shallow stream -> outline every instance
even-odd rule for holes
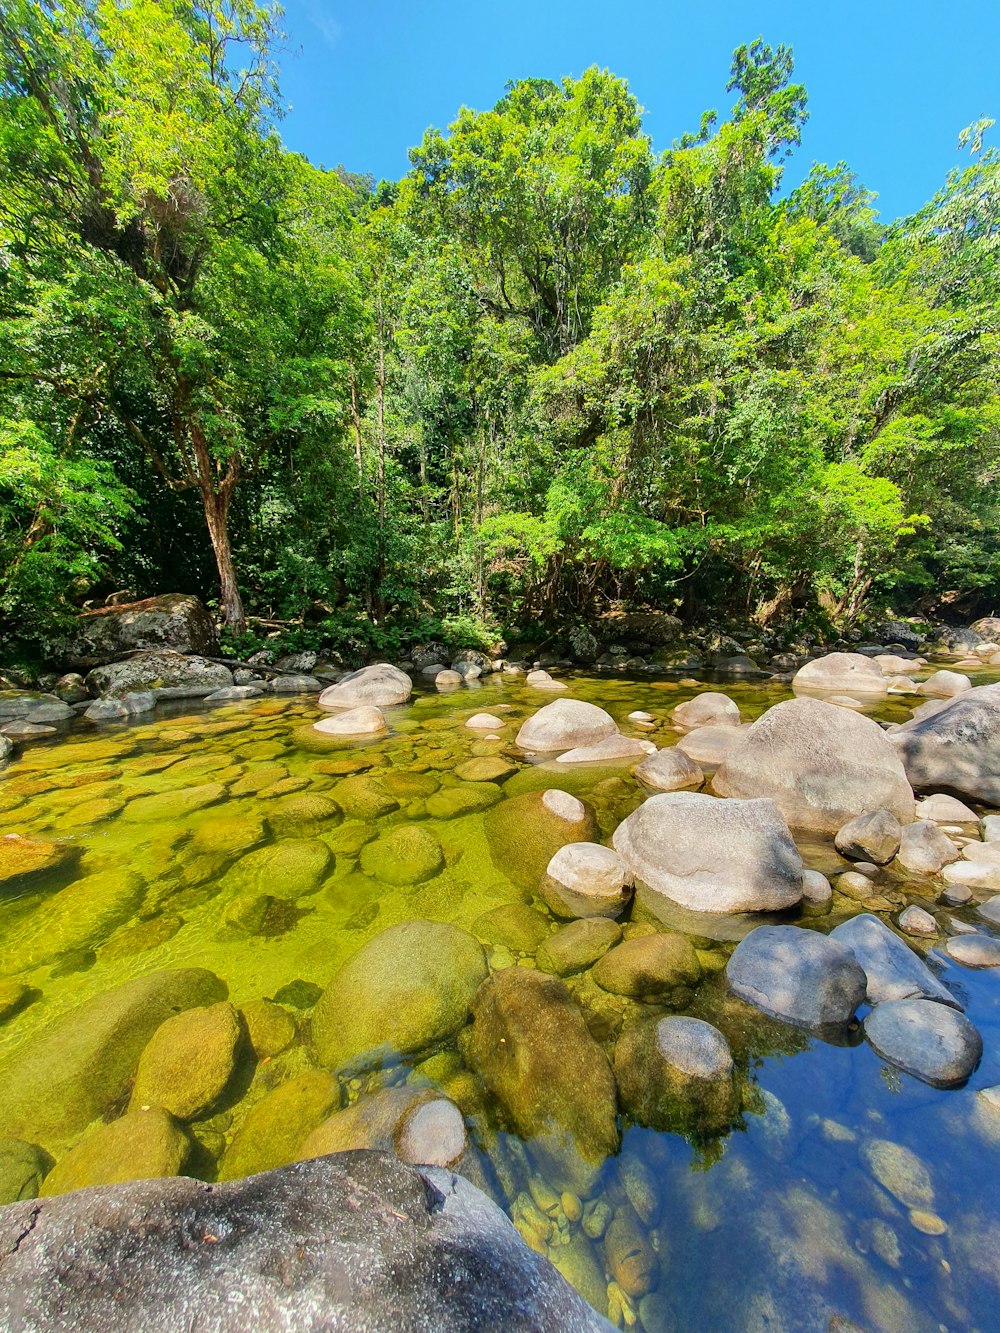
[[[483,823],[502,798],[557,786],[591,803],[604,841],[645,796],[627,765],[533,765],[512,746],[519,721],[553,699],[508,676],[491,676],[446,695],[419,689],[408,706],[387,710],[389,736],[361,744],[317,736],[315,699],[257,700],[210,710],[201,705],[160,707],[154,721],[84,731],[30,747],[0,776],[0,832],[65,841],[74,853],[24,890],[0,897],[0,983],[21,982],[31,988],[0,1027],[0,1135],[42,1144],[57,1162],[84,1134],[39,1091],[37,1126],[20,1106],[16,1125],[5,1088],[48,1024],[95,996],[159,969],[203,967],[223,980],[236,1007],[277,999],[296,1025],[285,1049],[245,1061],[219,1109],[188,1126],[197,1146],[188,1170],[210,1179],[234,1173],[231,1147],[249,1113],[266,1094],[313,1067],[309,1016],[318,996],[345,960],[390,925],[417,918],[455,923],[484,941],[492,970],[532,963],[538,937],[558,925],[526,885],[516,833],[492,849]],[[1000,977],[961,968],[932,949],[927,958],[946,984],[960,992],[987,1052],[967,1088],[940,1092],[888,1067],[867,1044],[831,1045],[761,1015],[728,995],[722,971],[733,941],[695,938],[705,979],[679,1010],[707,1018],[727,1035],[740,1073],[741,1108],[726,1134],[691,1138],[622,1124],[622,1151],[606,1161],[581,1200],[546,1184],[544,1163],[514,1137],[454,1047],[346,1082],[348,1099],[405,1079],[439,1086],[463,1108],[476,1150],[478,1178],[589,1300],[621,1325],[643,1330],[985,1330],[1000,1327],[1000,1118],[975,1093],[1000,1082]],[[576,675],[568,693],[607,708],[625,733],[672,744],[669,710],[704,689],[652,679]],[[397,826],[418,824],[442,849],[438,873],[411,885],[365,850]],[[585,971],[565,979],[609,1053],[624,1019],[668,1009],[602,994]],[[647,1275],[627,1289],[628,1255],[610,1255],[601,1222],[621,1208],[639,1223],[638,1258]],[[781,685],[721,684],[749,721],[789,694]],[[510,771],[488,791],[455,775],[470,758],[508,759]],[[939,886],[910,877],[891,884],[892,893],[933,906]],[[800,844],[809,863],[826,872],[847,868],[828,843]],[[480,710],[500,714],[501,740],[482,740],[463,724]],[[894,697],[867,712],[881,721],[904,721],[915,701]],[[835,894],[831,912],[808,920],[823,931],[861,908]],[[533,918],[483,917],[512,903],[535,909]],[[657,719],[650,730],[627,721],[635,709]],[[278,1165],[263,1142],[247,1161]],[[652,921],[636,903],[623,924]],[[65,1093],[53,1068],[53,1099]]]

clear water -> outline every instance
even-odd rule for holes
[[[308,726],[319,713],[313,700],[255,701],[214,710],[180,705],[130,726],[83,730],[30,748],[0,777],[0,831],[67,840],[82,850],[75,877],[137,871],[146,883],[133,906],[95,919],[90,901],[53,910],[62,878],[0,901],[0,977],[31,985],[33,1001],[0,1025],[0,1071],[11,1069],[50,1020],[123,982],[161,968],[203,966],[220,976],[236,1006],[273,996],[296,979],[324,986],[342,963],[387,926],[421,916],[469,928],[487,910],[526,898],[491,858],[480,813],[435,820],[402,778],[397,808],[376,818],[300,822],[303,796],[337,797],[346,770],[424,775],[419,787],[455,785],[454,768],[474,754],[509,754],[521,770],[507,781],[508,792],[558,785],[593,802],[605,840],[644,795],[626,767],[604,765],[535,772],[511,746],[518,722],[553,698],[508,678],[492,677],[450,695],[418,692],[409,706],[389,711],[390,735],[364,744],[317,741]],[[421,1068],[460,1101],[484,1159],[483,1179],[522,1229],[614,1322],[653,1333],[686,1329],[988,1330],[1000,1327],[1000,1117],[983,1106],[975,1091],[1000,1082],[1000,978],[929,955],[933,966],[962,993],[987,1051],[968,1088],[939,1092],[887,1067],[868,1046],[831,1046],[761,1016],[729,998],[720,972],[731,944],[699,940],[707,976],[688,1011],[717,1023],[728,1036],[744,1082],[742,1115],[728,1134],[699,1142],[623,1124],[622,1153],[605,1163],[580,1221],[560,1203],[544,1211],[544,1170],[526,1145],[496,1131],[500,1117],[453,1054]],[[247,935],[225,913],[234,893],[230,873],[243,826],[266,845],[300,836],[326,842],[333,855],[319,885],[290,901],[271,885],[277,903],[259,934]],[[225,1151],[246,1115],[265,1093],[310,1066],[309,1010],[292,1008],[299,1034],[288,1049],[248,1071],[238,1100],[191,1130],[202,1148],[195,1168],[208,1178],[225,1169]],[[673,687],[653,678],[571,677],[571,695],[605,706],[626,733],[673,743],[668,710],[706,687]],[[443,872],[418,886],[394,887],[362,873],[356,853],[361,837],[415,820],[434,833],[446,853]],[[610,1277],[604,1243],[592,1235],[601,1206],[635,1208],[653,1268],[647,1295],[625,1298]],[[874,1179],[865,1153],[875,1139],[911,1148],[930,1174],[934,1191],[927,1222]],[[788,694],[779,685],[717,685],[738,701],[747,721]],[[500,708],[506,724],[500,741],[483,741],[463,725],[470,713]],[[226,794],[206,808],[183,814],[183,793],[205,783],[222,783]],[[138,820],[127,813],[131,801],[168,792],[166,807]],[[829,871],[839,864],[832,847],[815,842],[803,848],[811,863]],[[353,1099],[379,1082],[413,1077],[406,1065],[349,1086]],[[883,720],[903,720],[912,703],[898,698],[870,711]],[[656,730],[638,730],[626,717],[639,708],[657,717]],[[817,922],[823,929],[857,907],[835,899],[834,914]],[[626,1017],[659,1012],[653,1005],[624,1002]],[[494,968],[517,962],[510,950],[493,948]],[[910,895],[934,897],[934,886],[911,881]],[[58,1160],[80,1135],[48,1146]]]

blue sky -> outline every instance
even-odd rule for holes
[[[429,125],[447,126],[462,103],[480,109],[492,106],[511,77],[577,75],[594,63],[626,78],[646,112],[644,123],[658,151],[687,129],[696,129],[702,109],[728,110],[734,98],[724,91],[732,49],[758,35],[794,46],[798,78],[807,85],[811,117],[787,177],[794,184],[814,161],[846,161],[878,196],[884,220],[913,211],[929,198],[958,159],[955,145],[959,129],[984,114],[1000,118],[1000,5],[997,0],[907,0],[770,0],[766,4],[719,0],[706,4],[637,0],[621,6],[598,0],[284,0],[288,48],[282,58],[282,90],[292,109],[281,126],[285,143],[317,162],[395,179],[409,167],[406,153]]]

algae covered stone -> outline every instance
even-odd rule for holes
[[[472,932],[481,940],[519,952],[533,954],[550,933],[550,921],[538,911],[522,903],[505,904],[481,914],[472,924]]]
[[[227,1180],[278,1168],[295,1160],[302,1144],[310,1133],[341,1105],[342,1093],[340,1086],[330,1073],[318,1070],[309,1070],[291,1078],[269,1093],[249,1111],[233,1138],[222,1161],[220,1179]]]
[[[446,819],[454,818],[486,810],[500,801],[502,793],[500,788],[492,782],[463,782],[457,785],[442,788],[427,799],[426,805],[427,813],[433,817]]]
[[[444,866],[444,855],[440,844],[434,836],[419,825],[404,825],[397,827],[362,848],[360,858],[361,866],[365,873],[385,883],[396,886],[408,886],[423,883],[440,873]]]
[[[332,793],[333,797],[346,814],[354,818],[367,820],[380,817],[397,809],[399,802],[385,790],[374,775],[367,773],[362,773],[347,777],[337,784]]]
[[[236,1010],[227,1001],[210,1006],[189,1009],[168,1019],[156,1030],[140,1057],[130,1104],[133,1110],[150,1106],[162,1107],[181,1121],[194,1120],[205,1116],[217,1103],[234,1072],[242,1030]]]
[[[17,893],[43,884],[46,877],[70,870],[79,859],[81,849],[73,844],[14,834],[0,835],[0,896]]]
[[[191,836],[191,848],[200,853],[228,856],[252,851],[264,841],[266,834],[266,826],[263,818],[255,814],[235,816],[217,816],[209,818],[195,829]]]
[[[305,792],[280,798],[268,808],[268,823],[277,836],[293,835],[304,830],[332,829],[338,824],[341,817],[340,809],[333,800],[322,794]]]
[[[622,930],[613,920],[596,917],[577,920],[551,934],[538,949],[536,959],[538,969],[560,976],[567,976],[591,966],[611,948],[619,943],[622,937]]]
[[[472,782],[502,782],[517,772],[517,766],[501,756],[484,755],[472,758],[459,765],[455,770],[455,776],[463,781]]]
[[[225,997],[226,987],[213,973],[201,967],[158,971],[126,983],[96,997],[55,1019],[0,1063],[0,1121],[9,1135],[29,1135],[45,1146],[74,1134],[124,1099],[144,1047],[161,1023],[179,1010],[211,1004]]]
[[[143,1111],[134,1111],[91,1132],[57,1162],[42,1184],[40,1195],[47,1197],[83,1188],[180,1174],[193,1145],[182,1127],[162,1109],[154,1107]]]
[[[561,847],[572,842],[592,842],[597,834],[597,819],[591,806],[581,802],[561,813],[544,800],[548,792],[532,791],[505,799],[488,811],[484,817],[484,827],[493,863],[518,887],[532,891],[536,890],[552,858]]]
[[[226,875],[226,887],[236,889],[242,894],[266,894],[286,900],[293,900],[317,891],[332,867],[334,858],[326,844],[318,839],[299,838],[284,840],[250,853],[239,860]]]
[[[637,998],[664,998],[676,991],[694,986],[701,980],[702,969],[693,946],[685,936],[674,931],[641,936],[623,941],[604,955],[594,967],[593,976],[599,987],[611,993]]]
[[[52,1166],[52,1157],[38,1146],[20,1139],[0,1139],[0,1206],[37,1197],[42,1183]]]
[[[624,1109],[639,1123],[650,1128],[712,1136],[730,1127],[740,1107],[733,1078],[734,1066],[729,1046],[721,1032],[705,1021],[687,1016],[672,1016],[658,1019],[644,1019],[626,1026],[617,1043],[614,1055],[614,1068]]]
[[[293,1018],[281,1005],[268,1000],[263,999],[243,1005],[240,1010],[247,1032],[249,1043],[256,1057],[262,1059],[273,1057],[283,1051],[295,1040],[296,1026]]]
[[[186,788],[180,787],[150,795],[133,798],[125,807],[122,817],[128,822],[141,823],[163,820],[176,820],[216,803],[226,795],[226,789],[221,783],[212,782]]]
[[[453,1036],[466,1022],[475,992],[488,973],[482,945],[471,935],[454,925],[418,919],[394,925],[374,938],[336,972],[313,1013],[313,1040],[320,1063],[335,1069],[363,1068],[383,1064],[433,1047]]]
[[[492,975],[475,996],[472,1025],[462,1034],[461,1045],[466,1060],[498,1102],[510,1126],[547,1160],[550,1181],[559,1187],[576,1190],[589,1184],[597,1167],[618,1148],[615,1083],[607,1057],[592,1035],[567,986],[556,978],[530,968],[512,967]]]
[[[17,981],[0,982],[0,1023],[5,1022],[26,1007],[33,995],[37,994],[27,984]]]
[[[125,869],[113,869],[81,878],[44,901],[21,925],[6,932],[0,957],[0,973],[7,974],[29,970],[75,950],[92,949],[107,940],[116,929],[132,917],[142,902],[146,885],[141,875]]]

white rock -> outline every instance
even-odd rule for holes
[[[662,791],[670,791],[700,787],[704,781],[704,772],[684,751],[674,746],[658,750],[639,764],[634,774],[646,787]]]
[[[934,673],[923,682],[920,687],[920,692],[925,695],[938,698],[949,698],[962,693],[972,688],[972,682],[969,677],[957,672],[945,670],[939,670]]]
[[[934,793],[919,801],[916,807],[917,819],[933,820],[939,823],[954,823],[961,824],[978,822],[978,816],[964,803],[949,795],[942,793]]]
[[[941,873],[946,883],[995,892],[1000,891],[1000,865],[988,862],[978,862],[962,860],[945,866]]]
[[[806,663],[793,677],[792,688],[796,692],[842,693],[852,697],[881,696],[887,693],[886,681],[878,665],[871,659],[861,654],[851,653],[832,653]]]
[[[576,747],[560,755],[557,762],[564,764],[630,760],[647,757],[656,751],[656,747],[652,742],[618,735],[613,735],[593,745]]]
[[[548,789],[543,794],[542,803],[551,813],[564,820],[571,823],[578,823],[584,820],[586,816],[586,808],[582,802],[570,794],[559,789]]]
[[[599,844],[582,842],[567,844],[558,850],[549,862],[545,876],[540,886],[540,895],[555,915],[565,918],[617,917],[631,899],[631,876],[621,857],[612,849]]]
[[[742,719],[738,705],[728,696],[723,693],[710,691],[701,694],[677,706],[671,714],[675,723],[689,730],[709,726],[719,726],[740,727]]]
[[[336,684],[325,689],[319,696],[319,706],[326,708],[351,708],[362,705],[382,707],[405,703],[412,692],[412,681],[407,674],[388,663],[377,663],[348,674]]]
[[[373,706],[360,706],[331,717],[323,719],[313,724],[313,729],[321,733],[331,735],[350,735],[373,734],[387,730],[385,718],[380,708]]]
[[[617,733],[617,727],[612,717],[603,709],[582,700],[561,699],[543,707],[523,723],[516,738],[516,744],[523,749],[544,752],[563,751],[581,746],[593,745]]]
[[[898,923],[901,930],[906,934],[921,937],[932,937],[938,934],[938,927],[935,918],[925,910],[911,903],[899,916]]]
[[[488,730],[500,728],[504,726],[503,720],[489,713],[478,713],[466,720],[465,727],[480,730]]]

